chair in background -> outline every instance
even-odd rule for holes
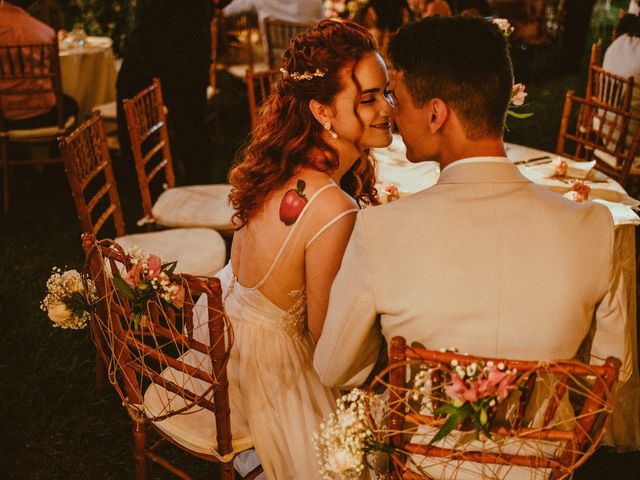
[[[111,272],[125,272],[132,269],[131,262],[120,245],[111,241],[97,241],[91,232],[82,235],[82,243],[86,255],[85,272],[95,285],[97,298],[91,326],[97,347],[110,371],[109,379],[120,397],[133,423],[135,474],[136,480],[148,479],[147,464],[149,459],[183,479],[193,478],[163,455],[162,445],[171,443],[191,455],[221,465],[218,478],[229,480],[236,479],[232,462],[235,455],[253,447],[248,430],[233,427],[226,368],[233,342],[233,330],[223,308],[220,283],[216,278],[203,279],[183,274],[169,277],[170,286],[184,293],[183,305],[169,305],[158,295],[152,296],[143,307],[141,320],[132,302],[117,287]],[[147,430],[153,430],[159,437],[158,441],[148,442]],[[245,479],[254,478],[263,470],[258,466]]]
[[[221,11],[219,16],[222,33],[219,38],[223,42],[222,49],[225,58],[221,60],[227,71],[238,78],[244,78],[244,74],[247,69],[252,70],[256,68],[264,68],[264,63],[261,59],[260,34],[257,12],[247,12],[229,16],[223,16]]]
[[[589,66],[593,65],[597,66],[602,67],[604,52],[603,43],[601,38],[598,38],[592,45],[590,56]]]
[[[167,123],[161,87],[159,79],[154,79],[152,84],[130,99],[124,99],[124,110],[126,115],[130,141],[143,205],[144,217],[141,223],[166,227],[199,227],[212,228],[230,236],[233,231],[232,217],[233,211],[228,199],[231,188],[229,184],[199,185],[176,187]],[[153,202],[152,194],[156,191],[162,191]]]
[[[630,111],[631,102],[634,85],[634,78],[631,76],[625,78],[608,71],[597,65],[591,63],[589,70],[586,93],[586,98],[626,111]]]
[[[615,108],[594,100],[581,98],[574,95],[572,91],[567,92],[557,143],[556,153],[580,161],[596,161],[596,168],[610,176],[624,186],[630,174],[637,175],[632,165],[640,143],[640,128],[636,128],[630,142],[626,141],[630,122],[640,122],[640,116],[630,113],[619,108]]]
[[[550,362],[527,361],[487,358],[409,347],[401,336],[391,340],[389,359],[389,397],[386,404],[389,413],[388,428],[392,449],[388,479],[465,478],[565,478],[594,451],[604,432],[607,418],[612,408],[611,393],[622,362],[610,356],[602,366],[588,365],[573,359]],[[443,439],[428,443],[445,423],[445,415],[435,410],[452,402],[445,388],[451,386],[456,364],[465,370],[473,363],[478,369],[489,365],[498,366],[501,362],[507,371],[514,374],[514,388],[503,402],[492,407],[486,424],[492,438],[485,441],[477,438],[471,425],[458,425]],[[422,376],[422,386],[413,383]],[[414,397],[416,390],[420,396]]]
[[[128,249],[138,244],[147,252],[152,252],[167,262],[177,261],[176,271],[195,275],[212,276],[223,267],[226,257],[226,247],[223,238],[215,230],[200,228],[184,228],[125,235],[125,225],[116,183],[107,145],[103,122],[99,114],[94,112],[92,117],[66,137],[60,139],[60,148],[63,156],[65,169],[69,182],[83,232],[93,233],[97,237],[108,220],[113,222],[117,243]]]
[[[257,119],[259,105],[275,88],[282,75],[278,67],[267,70],[254,72],[249,70],[246,73],[246,78],[248,102],[252,129],[255,127]]]
[[[266,38],[266,47],[268,59],[268,67],[271,68],[279,67],[281,63],[280,60],[281,55],[288,46],[290,41],[295,35],[308,29],[314,25],[314,23],[299,23],[276,19],[264,18],[264,27]]]
[[[57,42],[50,44],[0,46],[0,159],[3,181],[3,212],[7,215],[9,207],[10,171],[12,167],[34,165],[44,165],[63,162],[59,156],[52,157],[48,148],[42,157],[42,152],[32,153],[32,158],[20,159],[9,159],[9,144],[27,144],[55,148],[58,137],[67,133],[74,126],[76,119],[72,116],[64,117],[60,68]],[[16,101],[17,94],[21,97],[41,98],[49,96],[55,97],[55,107],[57,111],[57,119],[54,126],[29,129],[9,129],[3,109],[10,104],[11,111],[19,111],[22,115],[34,111],[39,112],[38,102]],[[16,85],[20,86],[19,92],[16,92]]]

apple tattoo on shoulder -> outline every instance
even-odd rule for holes
[[[288,190],[283,197],[280,205],[279,214],[280,219],[285,225],[289,226],[295,223],[308,201],[308,200],[304,192],[306,185],[304,180],[299,179],[296,184],[296,188]]]

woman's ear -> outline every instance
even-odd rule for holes
[[[309,101],[309,108],[311,112],[314,117],[321,125],[333,118],[333,113],[329,106],[323,104],[314,99]]]
[[[427,112],[428,113],[427,120],[428,127],[432,133],[437,132],[443,126],[450,114],[449,107],[444,101],[438,98],[435,98],[429,101]]]

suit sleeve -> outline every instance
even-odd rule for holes
[[[382,337],[376,321],[376,309],[373,288],[373,279],[371,258],[368,253],[364,222],[364,216],[362,211],[358,216],[339,271],[332,286],[327,314],[322,333],[317,345],[314,357],[314,366],[322,382],[329,387],[351,388],[361,385],[366,379],[376,362]]]
[[[632,353],[631,342],[635,340],[635,319],[628,318],[628,287],[625,283],[622,261],[618,249],[615,245],[615,237],[612,231],[611,240],[611,260],[608,285],[605,295],[598,305],[595,314],[595,330],[591,347],[591,363],[603,363],[608,356],[613,356],[619,358],[623,364],[618,378],[622,381],[630,377],[631,372]]]

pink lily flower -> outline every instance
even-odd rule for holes
[[[513,85],[512,89],[511,98],[510,102],[515,106],[520,106],[524,104],[525,99],[528,94],[525,91],[525,85],[521,83],[518,83]]]

